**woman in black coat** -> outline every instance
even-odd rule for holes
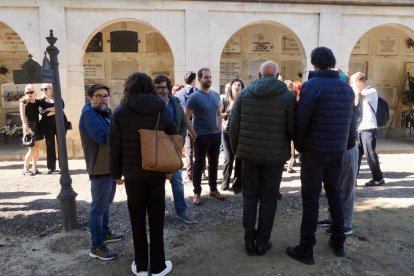
[[[165,260],[163,237],[165,202],[165,185],[166,177],[165,173],[142,170],[141,151],[139,133],[139,129],[154,129],[158,114],[160,114],[159,130],[163,130],[168,134],[176,134],[177,130],[173,118],[165,107],[165,103],[156,95],[151,78],[144,73],[136,72],[127,78],[125,84],[124,97],[119,106],[115,109],[109,132],[110,166],[112,175],[118,184],[123,184],[122,176],[124,177],[128,201],[128,208],[131,222],[135,255],[135,259],[130,268],[135,275],[145,275],[150,270],[153,275],[167,275],[172,269],[172,263]],[[148,244],[146,232],[146,213],[149,218],[150,240],[150,255],[148,259]],[[148,270],[149,258],[150,260],[150,269]]]

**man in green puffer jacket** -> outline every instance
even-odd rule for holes
[[[290,157],[290,141],[294,139],[295,98],[294,94],[290,92],[285,84],[277,79],[279,74],[278,65],[272,61],[267,61],[261,65],[260,72],[263,77],[255,81],[242,91],[233,107],[230,122],[230,138],[231,148],[238,158],[242,159],[243,211],[243,226],[245,230],[245,247],[248,255],[263,255],[272,247],[269,241],[276,211],[277,201],[284,164]],[[260,202],[258,227],[256,231],[256,215],[258,202]]]

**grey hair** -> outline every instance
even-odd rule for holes
[[[260,65],[260,72],[263,77],[265,72],[265,70],[264,72],[265,67],[272,67],[273,69],[272,71],[274,76],[276,76],[279,72],[279,67],[277,63],[271,60],[267,60],[269,61],[266,61]]]

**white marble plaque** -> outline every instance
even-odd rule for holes
[[[241,39],[240,35],[234,35],[228,40],[223,50],[224,53],[241,53]]]
[[[378,55],[383,56],[394,55],[398,55],[399,53],[399,38],[396,36],[377,36],[376,53]]]
[[[84,61],[84,78],[88,80],[93,80],[97,79],[102,80],[100,79],[105,79],[104,66],[105,61],[101,58],[95,58],[91,57],[89,58],[85,58]]]
[[[126,59],[124,60],[112,60],[111,63],[111,73],[112,79],[125,79],[130,75],[138,70],[138,64],[136,60],[134,59]]]
[[[1,84],[1,89],[2,107],[5,108],[14,108],[19,106],[19,99],[24,95],[24,91],[26,84],[2,83],[4,84]]]
[[[355,45],[351,54],[354,55],[367,55],[369,52],[369,37],[361,37],[363,38],[359,39]]]
[[[21,39],[17,33],[9,29],[0,29],[0,51],[27,51],[26,47]]]
[[[401,75],[398,74],[399,70],[399,62],[397,61],[375,61],[373,70],[372,79],[389,84],[391,82],[397,82],[399,79]]]
[[[283,80],[289,80],[293,81],[297,80],[301,80],[301,77],[299,76],[303,71],[303,66],[301,61],[292,60],[288,60],[286,61],[282,61],[280,64],[280,69],[279,67],[280,74],[283,78]]]
[[[261,64],[267,60],[261,59],[258,60],[252,60],[248,61],[248,81],[251,82],[257,79],[258,78],[258,74],[260,67]]]
[[[274,41],[272,36],[265,33],[260,33],[252,35],[249,38],[249,44],[248,48],[250,53],[264,53],[275,52],[275,46]]]
[[[367,73],[367,62],[361,61],[357,61],[353,62],[350,62],[349,65],[349,76],[357,72],[361,72],[366,75]]]
[[[297,55],[301,55],[300,46],[297,40],[291,35],[283,35],[281,38],[281,50],[282,54]]]
[[[220,63],[220,80],[226,80],[226,81],[234,79],[240,78],[241,74],[241,61],[237,59],[222,59]]]
[[[112,111],[113,110],[118,106],[123,98],[124,94],[124,84],[122,83],[113,83],[110,88],[111,90],[111,95],[110,102]]]

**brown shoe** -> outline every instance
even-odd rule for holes
[[[216,198],[220,200],[225,200],[225,197],[217,190],[213,191],[210,191],[209,196],[212,197]]]
[[[195,206],[196,205],[200,206],[202,202],[201,196],[199,194],[195,194],[193,197],[192,202]]]

